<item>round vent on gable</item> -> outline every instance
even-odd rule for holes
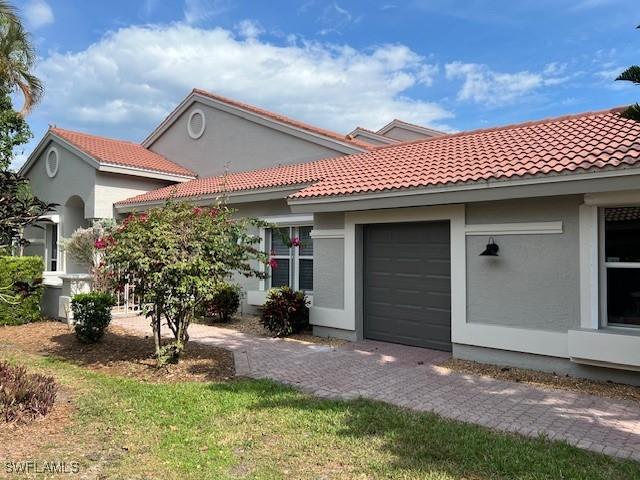
[[[59,157],[57,149],[53,147],[49,149],[49,150],[46,156],[46,171],[49,177],[53,178],[57,174],[59,167]]]
[[[193,110],[189,116],[187,124],[187,128],[189,136],[193,139],[197,139],[201,137],[205,131],[206,123],[205,116],[202,110],[198,109]]]

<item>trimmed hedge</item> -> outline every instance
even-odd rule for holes
[[[33,256],[18,257],[2,256],[0,260],[0,314],[0,325],[17,325],[41,320],[41,311],[40,306],[42,294],[43,261],[41,257]]]
[[[90,344],[100,341],[111,320],[111,309],[114,305],[114,299],[110,294],[102,292],[91,292],[74,295],[71,301],[71,308],[73,312],[73,323],[76,336],[81,343]]]

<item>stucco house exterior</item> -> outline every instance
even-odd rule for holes
[[[359,127],[346,136],[200,90],[194,90],[140,145],[51,128],[22,169],[39,197],[62,204],[41,242],[32,243],[31,252],[45,255],[51,279],[74,269],[54,241],[89,219],[123,215],[161,204],[170,196],[205,205],[224,193],[239,215],[260,217],[302,239],[302,248],[288,248],[268,229],[260,231],[264,250],[272,252],[279,264],[266,280],[243,280],[245,310],[260,307],[270,286],[287,285],[306,291],[311,300],[311,320],[315,334],[356,340],[366,338],[452,351],[455,357],[635,383],[640,380],[640,124],[622,118],[616,110],[588,113],[490,129],[449,134],[395,120],[376,132]]]

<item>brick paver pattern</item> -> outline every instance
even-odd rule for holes
[[[454,372],[437,365],[449,357],[448,353],[426,349],[366,340],[338,347],[247,335],[228,329],[195,324],[189,327],[190,340],[225,348],[234,352],[237,375],[255,378],[267,378],[292,385],[306,392],[326,398],[349,399],[360,397],[382,401],[420,411],[433,412],[444,417],[477,424],[507,432],[516,432],[529,436],[546,435],[549,439],[561,440],[578,447],[611,455],[640,461],[640,403],[619,400]],[[139,317],[114,319],[114,324],[150,335],[149,322]]]

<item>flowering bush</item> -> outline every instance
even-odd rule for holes
[[[162,207],[150,209],[147,213],[139,215],[132,214],[110,235],[104,237],[104,260],[110,280],[115,286],[131,283],[140,297],[145,315],[151,318],[158,359],[169,362],[177,360],[188,339],[187,329],[195,312],[200,310],[204,303],[213,299],[217,286],[225,282],[235,273],[262,278],[266,276],[258,267],[259,263],[268,263],[268,256],[255,247],[260,241],[259,237],[247,233],[248,226],[265,227],[265,222],[246,218],[238,219],[234,217],[234,211],[222,202],[214,207],[194,207],[188,204],[169,201]],[[162,345],[160,332],[162,316],[166,319],[167,324],[174,336],[173,344],[167,347]]]
[[[295,333],[298,333],[309,327],[309,316],[308,301],[304,293],[300,291],[294,291],[289,287],[282,287],[269,290],[266,301],[263,307],[261,318],[261,322],[265,328],[271,332],[274,337],[285,337]]]
[[[106,287],[104,278],[101,271],[102,261],[102,250],[108,245],[105,239],[115,228],[115,222],[111,219],[101,219],[103,220],[94,221],[91,227],[77,229],[70,238],[62,240],[61,244],[63,249],[76,261],[87,268],[93,276],[93,289],[100,291]]]

